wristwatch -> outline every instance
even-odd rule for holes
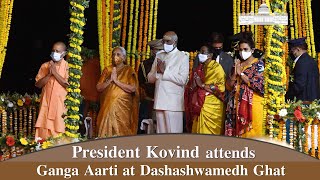
[[[239,75],[241,76],[245,75],[243,72]]]

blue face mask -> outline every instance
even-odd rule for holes
[[[62,54],[61,53],[53,52],[52,52],[50,56],[51,56],[52,60],[53,60],[57,62],[61,60],[62,58]]]

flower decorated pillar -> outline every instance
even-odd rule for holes
[[[81,46],[83,42],[83,32],[84,34],[83,28],[85,24],[84,10],[89,6],[89,1],[85,0],[70,0],[70,16],[71,14],[70,23],[70,28],[71,32],[70,33],[68,54],[70,58],[68,59],[69,69],[69,77],[68,81],[70,85],[69,85],[67,89],[68,93],[66,98],[65,103],[67,107],[67,113],[65,121],[66,129],[65,133],[67,137],[76,138],[80,137],[78,132],[80,119],[79,109],[82,98],[80,91],[80,78],[82,74],[81,69],[83,63],[80,55],[81,51]]]

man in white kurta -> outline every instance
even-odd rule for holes
[[[175,32],[169,31],[163,35],[164,50],[158,52],[155,59],[151,70],[148,75],[148,81],[155,84],[154,109],[156,110],[157,128],[157,133],[183,133],[183,122],[184,100],[184,87],[187,82],[189,73],[189,58],[187,54],[178,50],[177,45],[178,38]]]

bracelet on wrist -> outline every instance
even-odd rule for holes
[[[215,91],[215,86],[213,85],[211,85],[209,86],[212,91]]]

